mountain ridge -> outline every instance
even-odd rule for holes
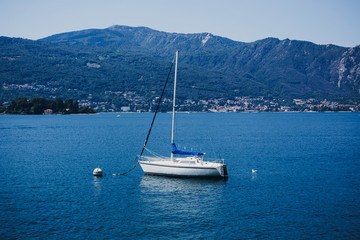
[[[3,86],[14,84],[25,84],[42,85],[57,90],[56,94],[66,98],[82,99],[90,96],[102,99],[105,91],[134,91],[148,99],[158,92],[149,89],[160,88],[175,51],[180,49],[180,77],[186,92],[178,96],[183,99],[190,98],[200,99],[219,98],[231,98],[235,96],[268,96],[286,98],[314,97],[360,99],[360,45],[353,48],[347,48],[334,45],[320,45],[305,41],[271,38],[267,38],[248,43],[235,41],[208,33],[169,33],[145,27],[133,27],[116,25],[103,29],[90,29],[56,34],[37,41],[0,37],[0,78]],[[10,96],[21,95],[21,91],[5,91],[4,86],[0,93],[1,101],[7,100]],[[42,97],[49,97],[52,93],[44,91]],[[79,89],[72,92],[65,89]]]
[[[133,49],[148,51],[159,56],[170,57],[176,50],[180,50],[184,60],[187,64],[216,70],[221,72],[244,76],[251,76],[253,80],[257,79],[257,81],[268,85],[275,82],[289,92],[299,94],[323,91],[332,94],[340,94],[344,92],[351,94],[360,93],[359,84],[359,76],[350,71],[348,75],[339,75],[341,61],[340,56],[348,49],[356,49],[360,47],[346,48],[333,45],[318,45],[310,42],[286,39],[282,40],[275,38],[267,38],[248,43],[240,42],[206,33],[194,33],[190,34],[162,32],[145,27],[132,27],[116,25],[102,30],[94,29],[69,33],[70,35],[77,34],[77,39],[64,35],[51,36],[40,40],[61,43],[90,46],[118,48],[127,48],[131,45]],[[359,62],[343,61],[342,68],[354,68],[354,66],[344,66],[345,63],[359,65]],[[120,37],[116,41],[108,35]],[[334,84],[341,78],[342,85]],[[59,36],[65,37],[59,42]],[[334,55],[339,56],[334,59]],[[294,86],[297,84],[302,86]]]

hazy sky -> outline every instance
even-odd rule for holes
[[[144,26],[165,32],[194,33],[209,32],[213,34],[244,42],[250,42],[268,37],[285,38],[310,41],[319,44],[332,44],[349,47],[360,45],[360,0],[176,0],[64,0],[0,0],[0,36],[17,37],[32,39],[37,39],[59,33],[94,28],[106,28],[113,25]]]

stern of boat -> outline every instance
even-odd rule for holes
[[[228,173],[226,164],[221,164],[221,166],[220,166],[216,169],[220,172],[219,173],[221,176],[222,177],[225,179],[229,178],[228,177]]]

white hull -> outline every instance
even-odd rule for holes
[[[209,178],[226,178],[227,174],[226,165],[221,163],[212,163],[208,162],[194,163],[181,163],[169,160],[170,161],[139,161],[140,165],[143,170],[145,174],[152,175],[170,176],[177,177],[188,177]]]

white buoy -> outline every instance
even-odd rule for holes
[[[252,169],[252,173],[254,174],[258,171],[257,170]]]
[[[103,172],[101,168],[95,168],[93,172],[93,175],[96,176],[102,176],[103,174]]]

